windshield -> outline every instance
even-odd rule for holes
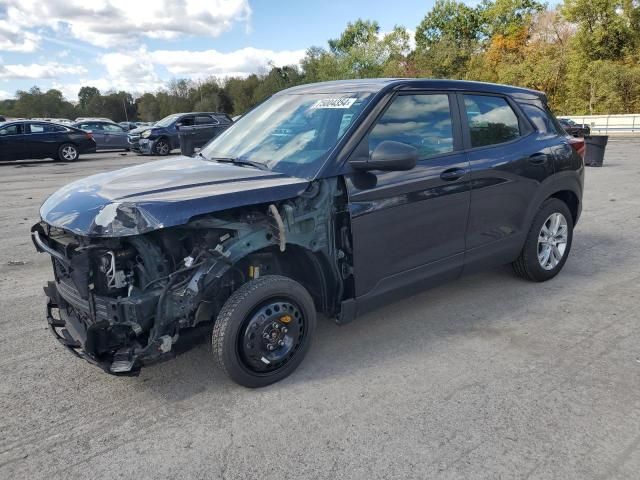
[[[245,115],[236,123],[215,139],[201,151],[206,159],[232,159],[239,162],[248,162],[259,163],[271,170],[302,178],[311,178],[316,175],[332,149],[361,112],[371,96],[369,93],[334,93],[330,94],[287,94],[274,96]]]
[[[166,127],[172,124],[179,116],[178,114],[174,114],[168,116],[153,124],[153,126]]]

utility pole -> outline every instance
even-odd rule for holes
[[[125,119],[128,124],[128,117],[125,98],[123,95],[123,106],[125,115]]]

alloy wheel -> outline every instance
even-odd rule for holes
[[[156,150],[159,155],[167,155],[169,152],[169,146],[167,142],[163,140],[162,140],[158,142],[156,146]]]
[[[76,159],[77,157],[77,150],[72,146],[68,145],[68,146],[63,147],[61,151],[62,155],[63,158],[68,161],[72,161]]]
[[[560,262],[564,256],[567,247],[568,237],[568,224],[564,215],[556,212],[550,215],[543,224],[538,237],[538,260],[542,268],[546,270],[553,270]]]

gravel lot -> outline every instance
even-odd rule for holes
[[[75,178],[147,161],[134,155],[98,154],[72,164],[43,161],[1,164],[0,257],[0,478],[196,478],[281,479],[294,478],[351,479],[468,478],[623,479],[639,478],[640,459],[640,139],[614,139],[609,142],[604,169],[587,169],[583,216],[575,233],[573,250],[562,275],[542,285],[518,280],[505,268],[467,277],[381,309],[341,328],[328,321],[320,322],[314,346],[298,371],[283,382],[260,390],[248,390],[231,383],[215,368],[206,343],[172,361],[147,368],[138,378],[116,378],[74,357],[55,341],[45,326],[43,284],[51,277],[49,257],[36,253],[29,239],[29,227],[38,220],[38,207],[48,194]]]

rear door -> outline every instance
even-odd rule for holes
[[[506,96],[484,93],[466,93],[459,96],[463,112],[463,130],[471,172],[471,205],[466,239],[467,249],[465,263],[478,266],[506,263],[514,259],[519,252],[529,228],[526,222],[528,208],[540,185],[553,171],[553,141],[548,134],[538,134],[516,103]]]
[[[24,125],[20,123],[14,123],[9,125],[0,126],[0,160],[16,160],[26,158],[26,150],[24,130]]]
[[[124,128],[119,125],[107,123],[102,123],[105,139],[106,148],[111,149],[124,149],[128,148],[127,133]]]

